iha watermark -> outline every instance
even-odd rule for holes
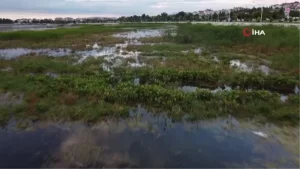
[[[245,37],[254,36],[261,36],[264,35],[262,36],[266,35],[264,31],[265,30],[257,30],[248,28],[244,28],[243,30],[243,34]]]

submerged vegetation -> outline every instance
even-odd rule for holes
[[[299,52],[298,29],[267,26],[262,27],[267,35],[263,37],[251,37],[247,39],[242,36],[242,28],[237,26],[231,26],[193,25],[188,24],[179,26],[176,37],[167,36],[163,37],[144,38],[144,42],[165,42],[161,44],[144,45],[134,45],[130,44],[122,51],[124,55],[132,51],[139,51],[142,55],[126,55],[124,63],[107,71],[102,68],[102,64],[108,64],[111,60],[104,57],[91,57],[78,64],[79,56],[74,54],[62,57],[53,57],[33,54],[10,60],[0,59],[0,97],[7,99],[6,94],[17,96],[24,95],[21,103],[14,101],[14,96],[9,104],[3,102],[0,106],[0,123],[5,123],[12,117],[23,119],[42,120],[83,120],[91,122],[110,117],[124,117],[128,116],[129,109],[141,104],[147,107],[154,108],[159,112],[163,111],[175,119],[179,119],[187,115],[190,120],[222,116],[230,114],[243,117],[262,117],[266,119],[297,124],[299,120],[299,95],[293,93],[299,85],[299,74],[294,72],[295,66],[300,61],[295,58],[294,53]],[[155,27],[162,25],[138,25],[126,24],[124,25],[102,26],[86,26],[79,28],[50,30],[38,32],[30,31],[0,33],[0,41],[8,42],[3,47],[10,44],[11,40],[19,42],[12,46],[28,43],[30,45],[42,40],[39,44],[71,43],[66,41],[66,37],[73,35],[72,44],[86,38],[96,37],[96,41],[101,37],[109,41],[113,32],[125,31],[125,26],[131,29]],[[266,75],[260,72],[242,72],[230,67],[228,62],[232,59],[248,60],[250,59],[259,62],[265,62],[279,72]],[[184,85],[191,85],[199,88],[194,92],[187,93],[177,88]],[[136,68],[128,67],[131,62],[146,62],[146,67]],[[232,91],[226,91],[212,92],[217,88],[225,85],[232,86]],[[243,45],[256,50],[250,52],[251,56],[244,49],[234,50],[239,46]],[[242,55],[221,56],[216,54],[231,51]],[[281,94],[289,94],[287,99],[284,103],[280,98]],[[214,62],[211,56],[219,56],[220,62]],[[268,50],[277,53],[272,56]],[[49,42],[56,38],[58,42]],[[260,54],[256,53],[261,46]],[[92,38],[88,40],[96,42]],[[101,41],[101,45],[107,43]],[[118,39],[119,42],[125,39]],[[134,82],[138,79],[138,83]]]

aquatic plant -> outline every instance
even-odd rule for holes
[[[153,69],[146,68],[142,68],[132,71],[129,70],[125,71],[119,71],[119,77],[126,76],[140,77],[141,83],[145,84],[146,83],[152,84],[171,83],[177,82],[185,84],[191,84],[200,87],[215,88],[219,86],[223,86],[224,84],[229,85],[233,87],[238,87],[242,89],[247,89],[251,88],[256,89],[266,89],[275,91],[288,92],[293,92],[295,85],[299,85],[299,80],[292,76],[266,75],[259,73],[235,72],[226,72],[219,69],[196,70],[190,69],[180,70],[169,68],[161,68]]]
[[[136,85],[131,81],[119,83],[112,86],[109,83],[109,77],[92,75],[88,76],[61,76],[54,79],[45,75],[25,76],[15,76],[6,74],[1,76],[8,80],[3,83],[0,87],[5,90],[26,92],[25,104],[17,106],[13,109],[13,113],[21,118],[44,119],[61,119],[78,120],[83,119],[92,121],[98,119],[109,116],[122,116],[126,114],[127,106],[134,106],[138,103],[166,110],[171,116],[178,117],[187,114],[196,114],[198,118],[203,118],[229,114],[237,114],[243,116],[250,116],[263,115],[267,117],[277,119],[281,118],[288,119],[297,117],[298,104],[294,100],[287,103],[282,103],[279,98],[279,94],[261,90],[246,91],[240,90],[226,91],[214,93],[206,89],[199,89],[193,93],[188,93],[172,88],[164,87],[160,85]],[[171,71],[171,76],[165,76],[158,73],[154,77],[167,81],[173,80],[177,78],[187,80],[195,80],[195,78],[200,78],[209,81],[217,78],[213,76],[206,76],[203,78],[201,73],[189,74],[185,74],[188,72],[180,72],[177,74]],[[201,110],[206,110],[201,117],[201,112],[197,112],[196,101],[202,106]],[[280,114],[279,112],[287,109],[287,107],[290,107],[288,112]],[[22,79],[22,84],[16,85],[15,82],[18,82]]]

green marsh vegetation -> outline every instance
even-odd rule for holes
[[[108,117],[126,117],[126,113],[130,107],[134,107],[138,104],[159,108],[165,111],[174,118],[179,118],[187,114],[194,120],[225,115],[229,113],[246,117],[254,117],[257,115],[262,115],[270,119],[294,122],[298,119],[298,97],[290,97],[287,103],[282,103],[279,98],[280,94],[261,90],[256,90],[249,92],[242,90],[235,90],[231,92],[222,92],[215,94],[206,89],[201,89],[193,93],[186,93],[175,88],[168,84],[176,82],[186,82],[198,80],[205,83],[201,86],[208,86],[215,83],[219,83],[219,73],[196,71],[180,71],[163,69],[154,71],[149,69],[141,70],[134,69],[132,70],[117,71],[114,77],[109,73],[98,69],[98,73],[87,73],[83,71],[73,71],[72,74],[62,74],[56,78],[50,77],[44,74],[47,71],[41,71],[33,66],[32,70],[21,71],[1,72],[1,78],[3,81],[0,86],[3,94],[9,91],[14,91],[18,93],[25,93],[24,103],[20,105],[16,105],[9,109],[3,109],[2,115],[4,119],[8,119],[9,115],[24,118],[50,120],[79,120],[94,121]],[[66,70],[83,70],[80,65],[72,65],[71,68],[66,67],[59,72],[69,72]],[[136,76],[140,77],[142,85],[137,86],[133,84],[133,80]],[[257,82],[255,78],[249,78],[251,84],[255,85],[264,78],[260,78]],[[231,79],[236,82],[247,83],[247,81],[236,79]],[[93,62],[86,62],[86,68],[93,64]],[[31,71],[35,72],[35,75],[28,74]],[[44,61],[41,61],[42,66]]]
[[[155,51],[162,52],[179,52],[184,50],[188,50],[194,47],[192,46],[194,45],[184,45],[173,43],[164,43],[166,44],[161,44],[147,45],[133,46],[135,45],[128,46],[128,48],[126,49],[130,50],[135,49],[142,52],[151,52]]]
[[[271,47],[275,49],[279,49],[284,47],[297,48],[299,47],[299,34],[299,30],[295,27],[285,27],[268,25],[266,26],[258,26],[250,25],[246,27],[257,30],[263,30],[267,34],[264,36],[256,36],[244,37],[242,33],[243,29],[247,26],[233,26],[235,25],[227,26],[214,26],[210,24],[200,24],[196,25],[188,24],[180,25],[178,29],[178,35],[176,38],[177,41],[181,43],[200,43],[206,45],[223,45],[227,47],[231,46],[240,45],[249,45],[249,46],[262,45],[266,48]]]
[[[123,27],[124,28],[128,27],[131,28],[127,30],[130,30],[138,28],[156,28],[163,25],[159,24],[151,24],[147,25],[139,24],[141,25],[135,24],[123,24],[121,25],[110,25],[112,26],[106,25],[85,25],[73,28],[60,28],[52,30],[36,31],[28,31],[6,32],[1,32],[0,35],[0,40],[23,40],[36,41],[54,39],[60,39],[65,37],[69,35],[80,36],[88,35],[89,34],[104,33],[117,32],[124,31]]]
[[[296,27],[288,27],[267,25],[265,26],[256,26],[250,25],[246,27],[257,30],[263,30],[267,34],[264,36],[256,36],[244,37],[242,33],[243,29],[247,26],[214,26],[210,24],[200,24],[196,25],[188,24],[178,26],[178,36],[176,36],[175,41],[179,43],[186,44],[199,44],[207,47],[213,52],[231,52],[243,54],[247,54],[256,56],[260,58],[266,59],[272,62],[271,67],[274,68],[283,70],[292,69],[295,71],[299,66],[299,29]]]
[[[113,32],[117,30],[119,30],[118,29],[114,27],[94,26],[82,26],[84,27],[74,28],[60,28],[52,30],[36,31],[26,31],[8,32],[4,32],[0,33],[0,40],[29,40],[36,41],[54,39],[59,39],[64,37],[68,35],[72,35],[81,36],[81,35],[97,33],[102,32]]]
[[[288,93],[292,93],[294,90],[296,85],[299,85],[299,80],[291,75],[291,77],[275,75],[266,75],[259,73],[235,72],[229,69],[226,71],[220,68],[208,68],[205,70],[189,69],[181,70],[183,69],[167,68],[158,68],[154,69],[144,68],[139,69],[131,70],[125,71],[127,70],[120,71],[119,77],[128,77],[129,74],[132,77],[136,76],[140,78],[142,83],[147,84],[159,84],[170,85],[177,81],[176,85],[177,84],[190,84],[194,86],[206,88],[214,89],[220,86],[227,85],[234,87],[238,87],[241,89],[249,89],[268,90],[277,92]]]
[[[28,31],[6,32],[0,32],[0,48],[14,48],[18,47],[31,48],[62,48],[81,49],[85,49],[86,45],[89,44],[91,45],[97,42],[101,43],[103,45],[111,45],[117,43],[123,43],[125,38],[116,38],[109,35],[119,32],[130,31],[138,29],[149,28],[153,29],[162,26],[162,24],[121,24],[119,25],[78,25],[78,27],[70,28],[58,28],[53,30],[35,31]],[[127,27],[129,29],[123,29]]]
[[[199,118],[212,117],[223,115],[228,113],[252,117],[256,115],[263,115],[272,119],[289,120],[294,121],[298,119],[298,112],[296,111],[298,107],[296,98],[291,98],[286,105],[279,100],[279,94],[273,93],[266,91],[256,91],[248,92],[239,90],[235,90],[231,92],[222,92],[214,94],[207,90],[199,90],[194,93],[185,93],[182,91],[157,85],[144,85],[136,86],[129,82],[122,82],[113,87],[108,84],[109,79],[95,76],[83,77],[61,77],[54,79],[41,74],[36,76],[23,76],[22,83],[20,83],[20,77],[16,77],[9,79],[5,77],[6,83],[0,87],[5,90],[12,90],[26,92],[25,104],[17,105],[10,112],[19,116],[41,119],[49,117],[52,120],[59,118],[70,120],[89,120],[98,119],[105,115],[110,116],[118,116],[124,114],[124,108],[129,105],[134,107],[138,103],[163,109],[169,112],[171,116],[178,117],[187,114],[191,114],[191,118],[195,116]],[[19,85],[11,86],[19,81]],[[275,104],[278,109],[273,109]],[[100,111],[101,107],[106,109]],[[279,112],[283,110],[287,112]]]
[[[263,37],[251,37],[245,40],[242,34],[242,28],[237,26],[188,25],[179,25],[176,37],[150,38],[144,41],[151,42],[163,41],[163,44],[145,45],[129,45],[126,51],[141,51],[140,60],[146,63],[147,67],[137,68],[131,68],[126,65],[116,68],[109,72],[103,70],[100,65],[107,62],[102,58],[89,58],[80,64],[76,64],[79,58],[74,56],[54,57],[30,55],[10,60],[0,59],[0,69],[12,68],[8,71],[0,71],[0,94],[11,92],[25,95],[22,104],[8,105],[4,104],[0,106],[0,122],[5,123],[12,117],[23,119],[42,120],[82,120],[91,122],[112,117],[122,118],[128,116],[128,110],[140,104],[146,107],[155,108],[159,112],[165,112],[175,119],[188,115],[190,120],[194,120],[222,116],[230,114],[243,117],[263,117],[267,120],[273,120],[286,123],[297,124],[299,120],[299,95],[291,94],[299,83],[299,77],[295,74],[295,64],[300,62],[292,54],[298,50],[296,44],[296,36],[290,33],[295,33],[293,28],[274,28],[270,26],[265,26],[254,29],[263,29],[267,35]],[[131,25],[95,26],[86,26],[82,28],[74,28],[67,33],[66,30],[41,31],[43,33],[31,32],[37,36],[45,37],[44,44],[67,41],[66,36],[77,36],[74,41],[86,39],[93,41],[91,37],[104,32],[106,39],[111,32],[127,31],[122,28],[148,28],[148,25]],[[275,68],[283,73],[266,75],[256,72],[249,73],[236,71],[228,66],[230,59],[249,60],[266,63]],[[31,40],[25,40],[31,36],[16,35],[24,32],[15,32],[8,34],[0,34],[1,41],[24,41],[31,45],[40,39],[33,36]],[[187,93],[178,89],[180,85],[192,85],[200,88],[192,93]],[[214,94],[210,90],[225,85],[229,85],[235,89],[231,91],[222,91]],[[287,102],[281,102],[279,93],[290,93]],[[216,63],[211,60],[212,55],[217,55],[222,63]],[[48,32],[52,33],[55,41],[51,42],[53,38],[46,38]],[[192,52],[199,47],[203,47],[202,52],[198,53]],[[268,33],[276,36],[274,40],[269,40]],[[133,84],[136,78],[140,79],[140,85]],[[282,36],[291,38],[291,41],[281,40]],[[49,72],[59,75],[55,77],[47,76]],[[279,69],[280,58],[284,60]],[[125,61],[135,61],[131,57]],[[161,25],[152,25],[152,29]],[[190,50],[186,54],[181,51]],[[267,47],[266,51],[259,49]],[[247,46],[246,51],[241,47]],[[249,46],[256,51],[249,50]],[[251,87],[252,91],[246,91]],[[11,36],[11,39],[4,39]],[[277,56],[279,60],[274,60]]]

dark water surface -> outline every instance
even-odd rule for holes
[[[66,25],[48,24],[0,24],[0,32],[20,31],[26,30],[41,31],[50,29],[63,28],[75,28],[76,26],[69,24],[70,25]]]
[[[131,111],[131,118],[124,120],[107,120],[93,125],[79,122],[61,123],[37,123],[25,130],[17,130],[13,121],[7,126],[0,129],[0,168],[21,168],[29,167],[33,168],[46,167],[95,167],[99,168],[104,167],[110,168],[115,167],[132,167],[199,168],[247,167],[273,167],[294,168],[298,167],[297,160],[299,156],[299,143],[295,140],[300,137],[297,128],[278,127],[270,124],[258,124],[251,121],[238,121],[231,117],[220,119],[201,121],[196,123],[184,122],[174,122],[162,114],[155,116],[140,107],[139,107]]]

